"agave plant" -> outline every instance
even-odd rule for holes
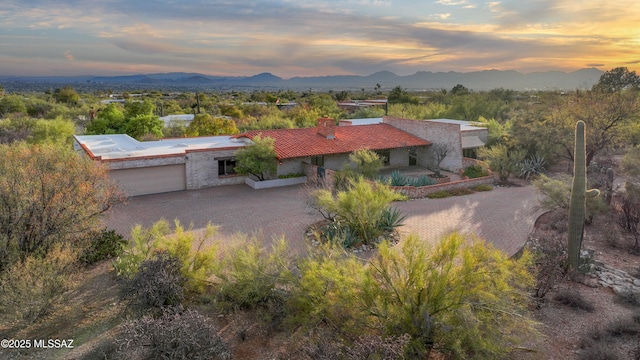
[[[380,220],[378,225],[380,229],[387,231],[393,231],[397,227],[402,226],[407,215],[403,215],[397,208],[393,208],[389,207],[389,208],[385,209]]]
[[[539,174],[545,171],[546,160],[543,155],[536,154],[532,156],[523,160],[520,165],[520,172],[519,176],[527,180],[532,176]]]

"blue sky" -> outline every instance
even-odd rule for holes
[[[453,71],[466,72],[490,69],[515,70],[525,73],[552,70],[571,71],[592,66],[604,70],[620,66],[640,71],[640,2],[633,0],[610,2],[599,0],[514,0],[492,1],[462,0],[290,0],[280,1],[180,0],[1,0],[0,6],[0,75],[117,75],[179,71],[196,72],[213,75],[242,76],[268,72],[282,77],[350,74],[365,75],[384,70],[406,75],[421,71]]]

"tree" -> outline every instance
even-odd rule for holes
[[[115,134],[124,133],[125,117],[122,107],[118,104],[112,103],[107,105],[104,109],[99,110],[97,117],[90,122],[86,127],[85,132],[88,134],[96,135],[101,134]]]
[[[58,118],[51,120],[40,119],[35,121],[34,127],[29,142],[35,144],[42,144],[44,143],[57,144],[61,146],[72,146],[72,139],[75,132],[75,125],[73,121],[58,117]]]
[[[627,91],[608,93],[593,91],[578,91],[561,99],[557,98],[552,99],[544,104],[546,109],[532,119],[530,115],[514,124],[512,135],[522,138],[521,144],[534,139],[546,149],[540,152],[545,155],[550,152],[561,158],[573,161],[574,157],[574,129],[576,121],[583,121],[586,125],[587,136],[586,161],[588,166],[596,155],[602,151],[619,144],[624,138],[624,132],[626,125],[640,117],[640,101],[635,93]],[[528,126],[523,125],[528,122]]]
[[[593,90],[601,92],[610,93],[616,92],[629,89],[632,90],[637,90],[640,86],[640,76],[636,75],[636,71],[629,71],[627,67],[618,67],[604,73],[599,79],[598,83],[593,86]]]
[[[388,95],[387,100],[389,104],[405,103],[409,103],[413,102],[413,100],[407,91],[400,86],[398,85],[391,90]]]
[[[235,169],[237,173],[245,175],[249,174],[254,176],[260,181],[265,180],[270,174],[275,172],[276,168],[276,153],[274,147],[274,139],[269,137],[262,138],[261,135],[256,135],[252,140],[253,144],[240,149],[235,153],[236,165]]]
[[[197,114],[191,122],[185,131],[186,136],[203,136],[224,135],[239,134],[236,124],[233,120],[217,117],[215,118],[208,114]]]
[[[526,155],[526,152],[520,149],[509,149],[505,144],[499,144],[490,148],[482,148],[478,149],[478,156],[489,163],[490,169],[498,174],[501,181],[507,181],[509,176],[518,170],[518,166],[524,159]]]
[[[639,255],[640,251],[640,186],[631,182],[627,182],[625,186],[625,192],[621,195],[616,207],[618,214],[617,222],[622,229],[633,236],[634,244],[632,251]]]
[[[349,159],[351,163],[355,166],[355,172],[365,177],[365,178],[372,179],[378,175],[379,171],[383,165],[383,159],[375,152],[371,151],[367,149],[360,149],[353,152],[349,155]]]
[[[85,232],[93,228],[98,220],[98,216],[124,200],[124,194],[108,179],[107,170],[98,163],[82,158],[71,150],[64,147],[45,145],[32,146],[23,143],[10,145],[0,145],[0,270],[7,266],[32,254],[44,254],[56,243],[78,243]]]
[[[621,165],[628,175],[632,177],[634,182],[640,182],[640,146],[634,146],[627,150],[621,161]]]
[[[153,139],[158,139],[162,138],[162,133],[164,122],[154,115],[137,115],[135,117],[128,119],[124,127],[124,130],[126,134],[139,140],[149,137]]]
[[[124,117],[128,120],[141,115],[153,115],[156,108],[155,104],[150,100],[147,99],[143,101],[135,100],[127,100],[124,105]]]
[[[458,84],[454,86],[451,91],[451,94],[456,95],[469,95],[470,93],[469,89],[462,85],[462,84]]]
[[[449,153],[453,151],[453,147],[447,143],[433,143],[429,148],[432,156],[432,160],[431,164],[427,164],[428,168],[435,173],[436,177],[441,177],[441,172],[440,165]]]
[[[80,99],[79,95],[76,91],[72,86],[65,86],[55,90],[53,96],[56,101],[61,103],[72,104],[77,104]]]

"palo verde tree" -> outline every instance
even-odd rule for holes
[[[191,122],[185,131],[186,136],[204,136],[227,135],[237,134],[238,132],[235,121],[219,117],[213,117],[208,114],[197,114]]]
[[[275,139],[268,137],[264,137],[257,135],[252,140],[252,144],[236,151],[235,153],[236,165],[235,169],[237,173],[245,175],[249,174],[252,175],[260,181],[266,180],[276,169],[276,154],[274,146]]]
[[[362,175],[366,178],[372,179],[378,175],[379,171],[383,165],[383,159],[376,152],[366,149],[360,149],[349,154],[349,158],[350,162],[354,167],[354,171],[358,174]]]
[[[95,162],[82,158],[74,152],[65,147],[50,145],[28,145],[24,143],[0,146],[0,270],[31,255],[44,255],[55,243],[73,244],[80,240],[85,233],[95,227],[98,216],[124,200],[122,192],[108,179],[107,170]]]

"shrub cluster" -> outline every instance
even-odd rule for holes
[[[125,238],[114,230],[103,229],[99,231],[90,231],[87,236],[88,245],[80,257],[80,260],[88,264],[93,264],[103,260],[116,257],[122,254],[128,242],[124,239]]]
[[[428,176],[424,175],[417,177],[410,177],[402,174],[397,170],[393,170],[389,176],[382,176],[378,179],[383,183],[388,184],[392,186],[410,186],[417,187],[428,186],[437,184],[437,181],[432,178]]]
[[[485,170],[482,166],[478,165],[471,165],[473,166],[469,166],[464,169],[463,176],[464,176],[470,179],[487,176],[489,175],[488,171]]]
[[[452,196],[460,196],[472,194],[476,192],[493,190],[493,186],[482,184],[475,186],[471,188],[456,188],[448,190],[443,190],[434,192],[427,195],[428,198],[435,199],[444,198]]]
[[[148,315],[141,318],[129,321],[122,325],[120,337],[116,341],[118,348],[116,354],[118,358],[171,359],[197,359],[205,360],[216,359],[225,360],[231,358],[231,352],[210,321],[195,310],[184,310],[180,308],[167,308],[159,318]]]

